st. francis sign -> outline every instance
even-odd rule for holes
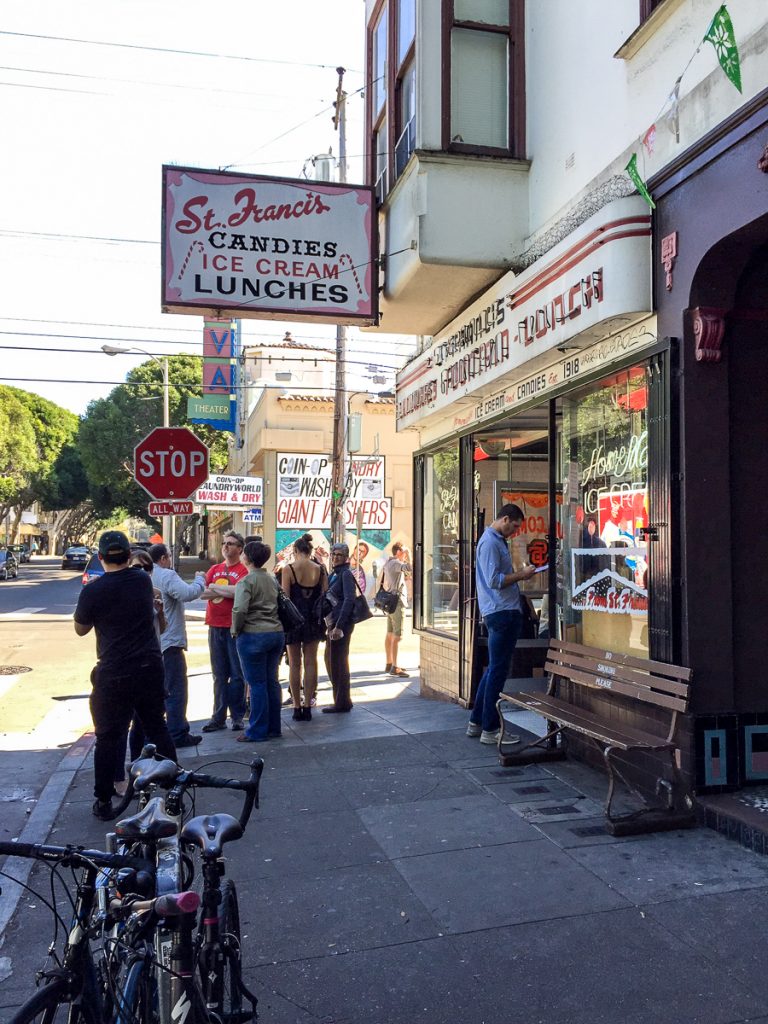
[[[373,192],[371,187],[256,176],[165,166],[163,170],[163,311],[231,317],[371,325],[377,323],[376,220]]]

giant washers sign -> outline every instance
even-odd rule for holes
[[[373,325],[378,319],[375,204],[372,187],[236,174],[165,165],[163,169],[162,294],[163,311],[172,313],[215,314],[218,318],[233,317]]]
[[[415,424],[480,391],[485,391],[499,378],[531,361],[544,362],[548,353],[576,337],[605,334],[613,325],[643,318],[651,312],[651,220],[644,202],[636,196],[610,203],[550,252],[544,264],[540,261],[520,275],[507,274],[438,335],[429,350],[399,373],[397,385],[397,423],[399,429]]]

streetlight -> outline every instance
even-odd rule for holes
[[[110,356],[124,354],[139,353],[147,356],[162,367],[163,375],[163,425],[166,429],[170,426],[169,419],[169,370],[168,357],[165,356],[161,359],[139,346],[124,347],[105,344],[100,347],[104,353]],[[173,518],[169,516],[162,516],[164,540],[168,543],[171,553],[172,565],[174,560],[173,541]]]

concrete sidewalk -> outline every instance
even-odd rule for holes
[[[501,769],[494,751],[465,736],[466,711],[418,697],[418,679],[398,682],[355,665],[355,710],[346,716],[315,715],[311,723],[294,723],[286,709],[283,740],[257,745],[237,744],[231,731],[209,734],[188,766],[218,763],[210,770],[229,773],[222,760],[264,756],[262,803],[243,840],[228,847],[228,872],[239,888],[246,981],[258,995],[261,1024],[411,1024],[415,1021],[472,1024],[567,1024],[721,1024],[768,1019],[768,976],[764,964],[764,920],[768,907],[768,861],[705,829],[616,840],[605,832],[601,812],[604,778],[574,763],[558,762],[551,768]],[[52,929],[36,897],[24,896],[2,947],[7,977],[0,985],[0,1020],[28,994]],[[49,841],[101,844],[105,827],[90,816],[92,768],[88,758],[76,775]],[[197,812],[234,809],[227,796],[206,794],[198,800]],[[40,891],[48,879],[35,871]]]

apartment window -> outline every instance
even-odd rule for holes
[[[642,22],[648,18],[652,14],[654,10],[664,2],[664,0],[640,0],[640,21]]]
[[[375,184],[378,201],[382,202],[391,186],[403,171],[415,147],[416,127],[416,67],[415,58],[416,0],[390,0],[378,7],[370,24],[369,39],[369,94],[368,112],[370,148],[369,173]]]
[[[523,23],[524,5],[522,0],[444,0],[444,51],[448,56],[449,69],[443,79],[443,148],[460,151],[501,153],[522,156],[525,148],[524,127],[524,76]]]

